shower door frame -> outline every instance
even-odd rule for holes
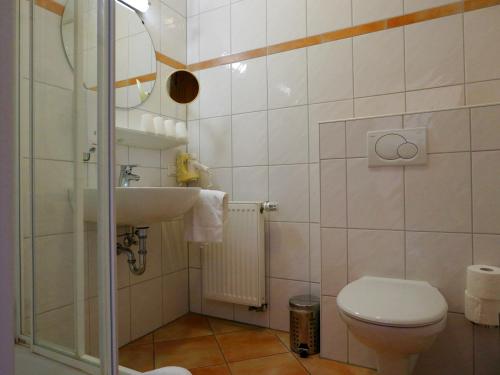
[[[97,113],[98,143],[98,177],[97,181],[99,205],[97,224],[99,229],[97,245],[98,257],[98,299],[99,335],[100,359],[85,354],[84,348],[85,342],[83,323],[85,318],[83,274],[78,268],[83,259],[78,250],[76,255],[75,298],[75,348],[74,352],[36,343],[34,277],[31,286],[31,337],[21,334],[21,311],[20,307],[21,291],[19,286],[20,264],[18,266],[16,278],[17,300],[17,316],[16,329],[17,337],[29,344],[32,352],[90,374],[102,375],[137,374],[137,372],[124,368],[119,369],[117,351],[116,326],[115,322],[116,316],[116,271],[115,267],[116,255],[116,233],[114,197],[115,179],[115,149],[114,94],[115,16],[115,0],[97,0],[98,5],[97,14],[97,69],[98,84],[97,93],[98,109]],[[33,137],[34,120],[33,101],[34,71],[33,48],[33,29],[35,0],[30,0],[30,52],[29,56],[30,84],[29,96],[30,106],[30,137]],[[83,200],[81,191],[76,193],[77,215],[83,219],[82,210]],[[78,139],[75,143],[75,163],[81,155]],[[25,0],[17,0],[17,17],[21,17],[19,3]],[[75,84],[75,104],[79,106],[77,88]],[[34,182],[33,163],[31,163],[31,186]],[[20,254],[20,240],[17,244],[17,264]],[[82,75],[75,70],[75,83]],[[18,151],[16,161],[19,169],[20,155]],[[31,159],[33,156],[33,141],[31,140]],[[31,193],[31,210],[33,210],[33,193]],[[17,220],[18,236],[20,232],[20,224]],[[20,45],[20,38],[15,41]],[[34,218],[32,213],[32,228]],[[18,129],[20,124],[17,118]]]

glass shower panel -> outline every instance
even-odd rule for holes
[[[98,45],[98,4],[111,4],[106,0],[20,0],[21,34],[20,98],[21,112],[20,136],[21,180],[22,196],[21,200],[20,303],[20,335],[38,347],[92,362],[88,355],[99,358],[99,324],[102,313],[98,301],[104,289],[98,287],[98,238],[109,237],[109,227],[101,231],[97,225],[98,217],[85,217],[85,194],[91,193],[99,195],[101,191],[109,191],[110,182],[103,178],[98,182],[99,165],[97,155],[97,147],[109,152],[107,140],[98,145],[98,110],[99,86],[105,87],[106,74],[98,74]],[[108,21],[105,17],[100,29],[109,34]],[[101,121],[99,126],[108,128],[108,122]],[[109,290],[103,301],[110,299]],[[111,322],[105,321],[103,326],[108,327]],[[111,208],[105,217],[112,215]]]

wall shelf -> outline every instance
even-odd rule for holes
[[[149,149],[161,150],[165,150],[188,144],[188,139],[179,139],[175,137],[169,137],[155,134],[133,129],[118,127],[116,127],[116,143],[122,145],[130,146]]]

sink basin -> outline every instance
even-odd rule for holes
[[[198,198],[201,188],[175,187],[117,187],[115,191],[116,221],[117,225],[124,225],[137,226],[170,220],[186,213],[195,203]],[[98,193],[96,189],[84,189],[84,215],[85,221],[92,222],[96,222],[98,213]]]

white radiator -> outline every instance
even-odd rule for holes
[[[243,305],[259,307],[266,303],[265,290],[265,247],[264,216],[261,212],[262,203],[244,202],[229,202],[229,215],[224,232],[224,243],[209,243],[202,247],[202,281],[204,298]]]

